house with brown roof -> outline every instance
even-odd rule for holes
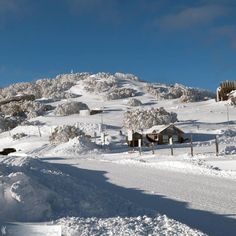
[[[145,131],[146,137],[149,142],[160,144],[167,144],[169,143],[169,139],[172,138],[173,143],[182,143],[184,140],[184,132],[173,124],[168,124],[170,125],[160,125],[154,126],[151,128]]]

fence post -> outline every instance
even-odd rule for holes
[[[171,136],[169,139],[169,143],[171,151],[171,155],[173,156],[174,155],[173,148],[173,138]]]
[[[142,152],[142,140],[140,139],[138,139],[139,152],[140,156]]]
[[[193,139],[192,138],[192,134],[190,137],[190,142],[191,154],[192,158],[193,156],[193,142],[192,144]]]
[[[39,136],[42,137],[41,130],[40,132],[40,127],[38,125],[38,128]]]
[[[151,143],[152,149],[152,154],[154,154],[154,143],[153,142]]]
[[[218,137],[216,135],[215,139],[216,151],[216,156],[220,155],[219,154],[219,146]]]

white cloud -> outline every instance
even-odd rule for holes
[[[228,8],[224,6],[214,5],[208,5],[206,6],[190,7],[182,9],[182,10],[176,13],[166,15],[159,19],[157,23],[160,28],[165,29],[185,29],[198,26],[207,25],[213,22],[219,18],[227,15],[228,11]]]

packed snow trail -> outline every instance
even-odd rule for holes
[[[176,220],[188,225],[192,228],[195,228],[209,235],[224,235],[231,236],[235,235],[236,225],[236,181],[215,177],[187,174],[164,170],[160,170],[144,167],[140,167],[132,165],[123,165],[112,163],[93,160],[77,160],[73,163],[79,168],[79,171],[71,174],[91,182],[102,188],[113,192],[131,201],[140,207],[149,208]],[[86,170],[95,170],[94,173]],[[64,165],[60,168],[67,168]]]

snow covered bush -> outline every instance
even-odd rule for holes
[[[109,91],[109,90],[114,88],[118,86],[117,85],[115,77],[113,75],[105,73],[97,73],[99,74],[92,75],[83,81],[84,85],[84,89],[89,92],[98,94],[101,93]]]
[[[172,112],[168,112],[162,107],[158,108],[152,108],[148,110],[144,110],[138,109],[130,111],[125,112],[124,115],[123,122],[123,126],[127,129],[131,129],[135,130],[146,129],[150,128],[155,125],[169,124],[177,121],[177,114]]]
[[[26,134],[22,132],[23,133],[17,133],[13,135],[12,136],[13,141],[14,140],[18,140],[22,138],[27,136],[27,134]]]
[[[207,100],[211,98],[214,98],[215,96],[214,94],[206,90],[201,90],[192,88],[188,88],[188,89],[184,91],[183,95],[180,97],[180,101],[183,102],[195,102]]]
[[[131,97],[135,95],[135,90],[128,88],[122,87],[122,82],[121,84],[119,80],[137,80],[139,79],[135,76],[131,74],[127,74],[117,73],[113,74],[105,73],[99,73],[91,75],[87,78],[88,79],[83,80],[84,88],[86,91],[97,94],[104,93],[105,93],[104,98],[107,100],[111,100],[123,98]]]
[[[127,105],[130,106],[141,106],[142,104],[143,103],[139,100],[135,98],[132,98],[128,100]]]
[[[0,117],[0,132],[3,132],[14,128],[24,120],[25,119],[23,119],[20,117]]]
[[[59,75],[55,78],[51,79],[40,79],[30,83],[19,83],[13,84],[5,88],[1,89],[0,90],[0,99],[7,98],[18,95],[19,94],[33,94],[37,98],[51,98],[54,100],[62,99],[76,96],[67,92],[71,87],[77,83],[77,81],[82,80],[88,77],[90,75],[87,73],[76,73],[74,74],[67,74]]]
[[[134,89],[128,88],[115,88],[111,90],[103,97],[107,100],[113,100],[126,98],[135,96],[136,92]]]
[[[183,86],[178,84],[172,85],[168,85],[160,84],[156,85],[150,84],[146,84],[146,86],[144,86],[144,91],[145,91],[153,96],[157,99],[173,99],[178,98],[181,96],[182,96],[184,88]]]
[[[181,103],[182,102],[194,102],[201,101],[215,97],[215,94],[211,92],[206,90],[190,88],[177,83],[173,85],[159,84],[146,84],[146,86],[144,86],[144,91],[145,91],[153,96],[157,99],[175,99],[180,98]]]
[[[10,116],[27,118],[32,118],[41,115],[46,111],[52,110],[53,108],[52,106],[39,103],[40,102],[30,101],[21,101],[17,102],[12,102],[2,105],[1,104],[0,110],[4,115],[5,116]]]
[[[117,71],[114,75],[114,77],[116,77],[118,79],[128,80],[135,81],[139,81],[139,78],[136,76],[132,74],[126,74],[118,72]]]
[[[61,116],[65,116],[73,114],[79,114],[80,112],[80,110],[89,110],[88,106],[85,103],[72,101],[68,101],[68,102],[61,104],[60,104],[56,107],[55,112],[54,110],[55,115]]]
[[[232,91],[231,91],[229,95],[229,99],[228,99],[230,104],[232,105],[236,105],[236,90]]]
[[[79,136],[85,136],[85,133],[83,132],[79,129],[74,126],[66,125],[62,126],[60,126],[56,127],[49,138],[49,141],[54,144],[64,143],[69,141],[69,140]]]

